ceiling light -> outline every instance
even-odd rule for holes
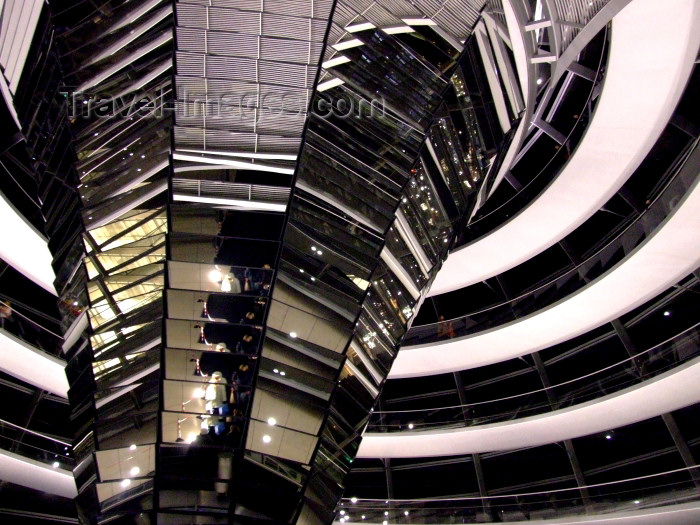
[[[322,255],[323,252],[320,250],[319,249],[316,253],[318,254],[316,255]]]
[[[205,394],[205,392],[203,388],[195,388],[193,392],[193,398],[197,398],[199,399],[204,398]]]
[[[270,417],[269,419],[268,417],[267,423],[271,426],[277,425],[276,424],[276,419],[274,417]]]
[[[121,486],[121,487],[125,488],[129,486],[131,484],[131,480],[127,478],[127,479],[122,480],[120,484]]]
[[[363,514],[361,517],[362,520],[365,520],[366,518],[365,514],[364,516]]]
[[[316,251],[318,249],[314,246],[312,246],[311,249],[312,251]]]
[[[194,432],[192,432],[188,434],[186,441],[186,443],[190,444],[194,442],[197,438],[199,434]]]
[[[273,373],[274,373],[278,374],[279,372],[279,371],[276,367],[274,370],[273,368]]]
[[[411,431],[414,427],[414,424],[413,423],[410,423],[409,422],[408,427]]]
[[[388,516],[389,514],[388,510],[387,512],[386,510],[384,513],[385,516]]]
[[[137,466],[130,468],[130,475],[133,476],[137,476],[140,472],[140,468]]]
[[[353,504],[357,503],[358,499],[358,498],[353,496],[350,500]]]
[[[404,511],[404,515],[407,516],[409,515],[409,511]]]
[[[634,504],[638,505],[640,504],[640,500],[634,500]]]
[[[612,439],[612,435],[610,434],[606,434],[605,437],[607,440],[611,440]]]
[[[663,314],[665,317],[669,317],[671,314],[671,312],[667,310],[663,312]]]
[[[281,376],[285,376],[286,374],[284,371],[280,371],[280,374]]]
[[[57,461],[55,461],[52,463],[52,467],[54,468],[58,468],[60,465],[61,464]]]
[[[209,275],[209,279],[213,282],[214,282],[218,283],[222,278],[222,273],[218,270],[214,270],[210,271]]]
[[[347,513],[346,512],[345,510],[341,510],[340,513],[341,516],[343,516]]]
[[[299,269],[300,273],[304,273],[304,269],[300,269],[302,268]]]
[[[386,520],[385,519],[382,523],[382,525],[388,525],[388,521]]]
[[[543,79],[542,78],[538,78],[537,81],[537,85],[541,85],[543,83]]]
[[[135,451],[137,447],[136,444],[131,444],[129,448],[129,449],[133,451],[134,449]]]
[[[271,437],[271,436],[266,434],[262,436],[262,441],[265,443],[270,443],[272,438]]]
[[[289,334],[291,338],[295,338],[297,337],[297,333],[292,331],[293,332],[289,332],[291,333]]]

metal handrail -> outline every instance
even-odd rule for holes
[[[174,192],[201,197],[214,197],[236,199],[251,201],[267,201],[288,203],[291,188],[283,187],[231,182],[193,179],[173,178],[173,188]]]

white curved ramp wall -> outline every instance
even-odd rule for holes
[[[57,295],[54,286],[55,275],[52,266],[52,256],[48,248],[47,240],[29,224],[19,212],[0,193],[0,219],[2,223],[0,230],[0,257],[18,271],[54,295]]]
[[[463,428],[427,431],[365,433],[357,455],[358,458],[402,458],[447,456],[500,451],[539,446],[593,434],[635,423],[700,402],[700,357],[642,383],[605,397],[549,413],[506,422]]]
[[[65,361],[61,360],[33,347],[4,330],[0,328],[0,370],[14,377],[66,399],[69,386],[65,370]]]
[[[76,484],[72,472],[59,468],[55,468],[40,462],[0,449],[0,477],[5,481],[67,498],[75,498],[77,494]]]
[[[601,95],[592,120],[579,146],[559,175],[542,194],[516,216],[488,235],[452,253],[439,272],[430,290],[431,296],[459,289],[497,275],[537,255],[563,238],[584,222],[612,197],[641,163],[667,124],[682,94],[693,66],[700,43],[700,0],[634,0],[613,18],[609,59]]]
[[[401,349],[389,373],[389,378],[416,377],[469,369],[507,360],[540,350],[578,336],[615,319],[646,302],[676,283],[700,266],[700,181],[696,180],[695,184],[669,217],[641,244],[624,259],[596,280],[574,293],[548,307],[515,321],[471,335],[442,342],[405,347]],[[690,166],[697,171],[699,166]]]

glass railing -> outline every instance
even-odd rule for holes
[[[700,153],[697,139],[673,167],[675,173],[658,195],[637,217],[635,221],[629,221],[625,228],[620,229],[617,235],[588,258],[556,278],[527,291],[514,298],[467,314],[461,317],[420,326],[413,326],[409,331],[403,345],[414,345],[435,342],[468,335],[498,326],[525,317],[562,299],[585,286],[605,273],[622,260],[653,232],[675,211],[678,204],[693,184],[696,178],[694,171],[686,168],[697,164]]]
[[[672,338],[626,359],[586,375],[548,387],[506,397],[463,405],[399,411],[375,411],[371,416],[367,431],[375,432],[417,431],[444,428],[465,427],[512,420],[549,412],[591,401],[641,383],[670,370],[700,355],[700,322]]]
[[[494,230],[516,214],[536,198],[553,179],[557,177],[568,160],[573,154],[584,136],[592,117],[590,113],[584,109],[578,116],[565,141],[545,150],[554,152],[550,155],[542,155],[541,161],[544,165],[538,170],[536,166],[528,166],[528,172],[538,173],[514,195],[497,207],[487,211],[485,207],[464,230],[457,239],[455,245],[460,246],[483,236]],[[605,45],[601,51],[596,73],[586,98],[581,104],[582,108],[595,106],[596,87],[602,82],[604,74],[607,54]],[[543,132],[542,137],[546,136]]]
[[[27,458],[47,464],[54,468],[60,468],[66,470],[72,470],[74,466],[74,460],[71,453],[71,445],[68,441],[46,435],[20,426],[4,420],[0,419],[0,448]]]
[[[483,498],[476,496],[405,500],[363,499],[355,497],[344,497],[336,510],[336,522],[363,522],[388,524],[415,523],[458,523],[517,522],[588,515],[602,515],[616,512],[629,512],[699,501],[700,493],[694,486],[691,476],[700,466],[661,472],[645,476],[585,486],[515,494],[496,495]],[[664,522],[661,516],[658,523]]]
[[[63,341],[62,336],[31,319],[18,310],[23,307],[14,304],[10,301],[4,300],[0,300],[0,331],[9,334],[33,347],[52,355],[57,355]]]

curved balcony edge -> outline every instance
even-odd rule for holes
[[[497,423],[467,428],[424,431],[381,433],[365,433],[356,457],[360,458],[406,458],[448,456],[501,451],[538,446],[589,435],[638,422],[700,402],[700,357],[643,383],[604,397],[547,414],[528,417],[511,422]]]
[[[581,224],[614,195],[643,160],[667,123],[682,94],[693,67],[700,40],[700,3],[696,0],[674,0],[663,5],[645,0],[636,0],[624,8],[613,20],[610,55],[601,96],[591,123],[576,151],[558,176],[542,194],[517,215],[490,234],[456,251],[448,257],[433,283],[429,295],[436,295],[462,288],[497,275],[531,258],[560,240]],[[647,57],[643,64],[637,60],[638,55]],[[647,38],[653,33],[656,39]]]
[[[76,482],[72,472],[59,468],[53,468],[46,464],[0,449],[0,468],[3,480],[19,485],[53,494],[67,498],[75,498],[77,494]]]
[[[640,510],[603,514],[572,516],[550,519],[534,519],[523,521],[512,521],[510,525],[645,525],[657,525],[661,523],[668,525],[692,525],[700,521],[700,502],[692,502]],[[343,521],[343,525],[357,525],[366,524],[366,521]],[[420,525],[420,521],[411,520],[412,525]],[[336,520],[333,524],[340,525],[340,521]],[[446,519],[444,523],[453,523]],[[440,523],[431,520],[429,523]],[[494,523],[482,521],[479,523]]]
[[[428,344],[402,348],[393,364],[388,378],[416,377],[464,370],[504,361],[546,348],[575,337],[613,320],[651,299],[700,266],[700,232],[697,227],[700,222],[700,181],[696,179],[692,187],[665,222],[628,256],[595,281],[552,305],[521,319],[475,334],[435,344]]]
[[[5,330],[0,328],[0,369],[12,376],[63,398],[67,398],[69,386],[65,371],[66,362],[33,347]]]

